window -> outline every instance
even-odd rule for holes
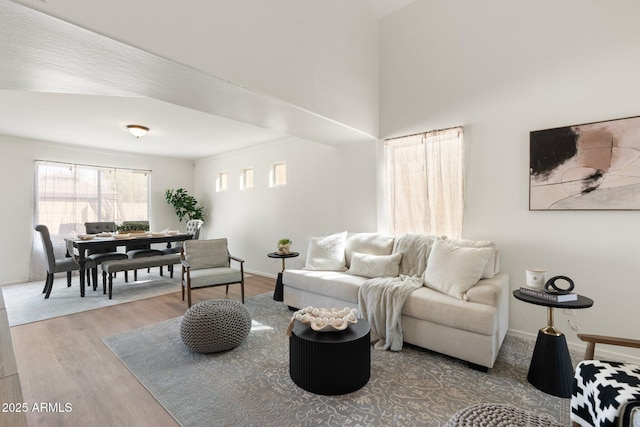
[[[216,190],[217,192],[226,191],[228,187],[228,174],[225,172],[221,172],[220,174],[219,172],[216,182]]]
[[[279,162],[271,164],[270,179],[270,187],[282,186],[286,186],[286,162]]]
[[[444,235],[457,239],[462,235],[464,196],[464,164],[463,131],[460,127],[385,140],[386,184],[389,231],[397,235],[408,232]]]
[[[254,172],[253,168],[246,168],[242,170],[241,177],[240,188],[244,190],[245,189],[249,189],[253,188],[253,182]]]
[[[54,243],[60,243],[66,237],[85,232],[84,222],[110,221],[118,223],[127,220],[148,220],[149,212],[149,185],[150,171],[121,169],[52,162],[36,161],[35,222],[47,225]]]

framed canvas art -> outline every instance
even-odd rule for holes
[[[530,177],[529,210],[640,210],[640,116],[627,118],[535,131],[530,132]]]

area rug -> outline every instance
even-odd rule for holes
[[[72,287],[67,287],[66,277],[60,278],[54,281],[53,289],[48,299],[44,299],[43,289],[44,281],[33,282],[21,284],[3,286],[2,290],[10,326],[14,326],[71,314],[124,303],[151,297],[180,291],[180,278],[175,276],[172,280],[168,275],[160,276],[156,268],[149,273],[143,270],[138,270],[138,281],[133,281],[133,274],[129,274],[129,282],[125,283],[121,274],[114,280],[113,297],[110,301],[107,295],[103,295],[101,280],[97,291],[93,291],[91,287],[86,288],[85,297],[80,298],[79,281],[77,276],[73,276]]]
[[[245,300],[254,322],[250,334],[240,346],[227,352],[205,355],[192,353],[180,342],[179,331],[181,317],[103,339],[109,348],[182,426],[383,426],[442,426],[459,410],[479,403],[501,403],[545,415],[567,425],[569,418],[569,401],[542,393],[528,383],[526,377],[534,342],[519,338],[507,337],[494,368],[487,373],[472,370],[462,361],[408,345],[400,352],[371,350],[371,379],[361,390],[341,396],[323,396],[304,391],[290,379],[287,329],[291,313],[283,303],[274,301],[269,293]]]

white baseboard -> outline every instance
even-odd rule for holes
[[[596,355],[598,359],[603,360],[625,361],[640,365],[640,357],[617,351],[613,351],[602,348],[603,346],[596,345]],[[507,335],[526,339],[534,342],[537,338],[537,334],[535,334],[509,329]],[[577,343],[567,342],[567,345],[570,351],[575,351],[583,355],[586,349],[586,343]],[[607,346],[610,348],[624,349],[626,347]]]

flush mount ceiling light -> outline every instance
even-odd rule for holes
[[[149,130],[149,128],[144,126],[138,125],[128,125],[126,126],[130,133],[137,138],[139,138],[145,135]]]

